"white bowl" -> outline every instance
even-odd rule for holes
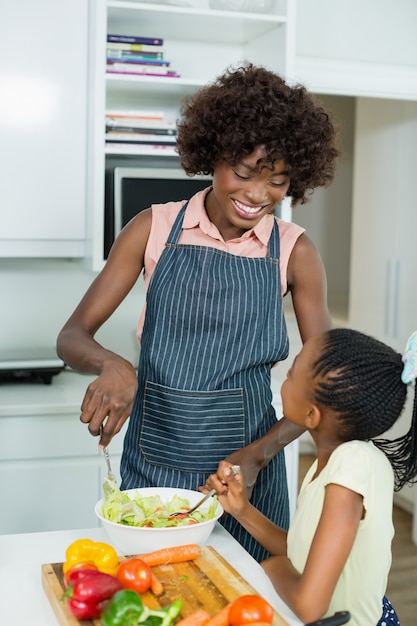
[[[124,525],[106,520],[102,514],[103,498],[95,505],[95,512],[108,535],[111,543],[118,551],[127,555],[132,555],[145,553],[163,548],[189,544],[204,544],[213,530],[217,520],[221,517],[224,511],[221,505],[217,501],[216,516],[211,520],[187,526],[180,526],[164,528],[137,527]],[[143,496],[149,496],[159,494],[163,502],[168,502],[176,495],[187,499],[192,507],[204,496],[201,492],[184,489],[161,487],[150,487],[146,488],[131,489],[124,492],[131,498],[138,492]],[[206,511],[214,499],[210,497],[201,507],[202,512]]]

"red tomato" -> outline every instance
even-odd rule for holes
[[[151,586],[151,571],[149,566],[145,562],[138,558],[131,558],[121,562],[116,573],[116,577],[119,581],[123,588],[133,590],[140,594],[146,592]]]
[[[273,610],[269,603],[261,597],[256,595],[243,595],[232,602],[229,612],[229,622],[230,626],[242,626],[256,622],[265,622],[272,625],[274,615]]]

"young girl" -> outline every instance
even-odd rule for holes
[[[283,296],[290,292],[302,341],[330,327],[326,293],[326,279],[320,256],[302,228],[274,217],[274,210],[288,194],[294,203],[305,202],[313,188],[331,183],[337,154],[335,129],[328,115],[303,86],[291,86],[273,72],[247,63],[226,73],[185,100],[178,128],[177,148],[183,169],[190,175],[201,173],[213,175],[212,184],[186,201],[158,204],[138,213],[123,229],[113,246],[105,266],[61,331],[57,342],[60,357],[75,370],[98,374],[86,391],[80,418],[105,447],[130,416],[121,464],[122,489],[155,485],[197,489],[225,458],[244,467],[248,487],[253,488],[253,501],[279,525],[288,527],[289,515],[285,462],[282,447],[301,432],[282,419],[278,423],[272,403],[270,368],[288,356],[288,339],[282,304]],[[138,369],[97,342],[94,335],[127,295],[143,270],[146,291],[146,311],[141,314],[138,331],[141,347]],[[268,553],[230,517],[226,526],[256,559],[265,559]],[[275,494],[275,485],[280,484],[280,499]]]
[[[398,420],[405,404],[408,385],[415,380],[417,373],[417,332],[412,335],[403,358],[391,348],[373,338],[350,329],[334,329],[307,340],[290,369],[281,389],[284,417],[310,432],[317,448],[317,458],[305,477],[299,494],[297,508],[288,533],[275,525],[248,502],[240,471],[224,462],[220,470],[227,483],[227,494],[218,496],[225,509],[273,555],[262,564],[280,596],[304,623],[343,610],[351,612],[351,626],[398,626],[399,622],[394,610],[384,595],[391,561],[393,489],[398,490],[408,482],[415,482],[417,474],[417,396],[415,392],[411,427],[406,434],[392,441],[378,438]],[[219,487],[217,478],[213,476],[206,482],[206,488]]]

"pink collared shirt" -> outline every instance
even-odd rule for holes
[[[287,268],[290,255],[299,236],[304,233],[305,229],[293,223],[285,222],[271,214],[265,215],[257,225],[238,238],[225,241],[217,228],[209,219],[204,207],[204,200],[211,187],[196,193],[189,201],[183,222],[179,243],[212,247],[233,254],[251,258],[266,257],[268,253],[268,244],[273,226],[273,220],[277,219],[280,238],[280,266],[282,295],[287,292]],[[185,201],[181,201],[152,205],[152,224],[145,252],[144,263],[144,282],[146,290],[154,269],[162,253],[175,220]],[[137,334],[140,341],[145,315],[145,306],[138,321]]]

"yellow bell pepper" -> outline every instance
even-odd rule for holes
[[[63,566],[64,575],[70,567],[82,562],[92,562],[97,566],[100,571],[113,575],[116,573],[119,562],[118,556],[114,548],[109,544],[102,542],[96,542],[88,538],[84,538],[75,541],[68,546],[66,552],[66,560]]]

